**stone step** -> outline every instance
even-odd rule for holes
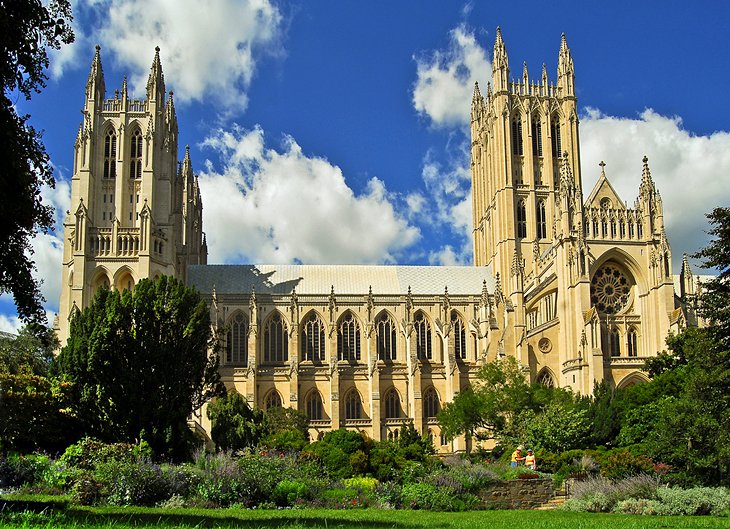
[[[553,498],[547,502],[536,508],[536,510],[552,510],[560,508],[564,504],[566,499],[564,495],[558,495]]]

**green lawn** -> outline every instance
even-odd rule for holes
[[[65,528],[170,528],[174,527],[221,528],[230,527],[308,529],[358,528],[377,529],[417,529],[429,527],[444,529],[506,528],[513,529],[604,529],[627,528],[634,529],[669,528],[673,529],[706,528],[729,528],[729,518],[707,517],[660,517],[574,513],[555,511],[474,511],[462,513],[440,513],[424,511],[391,511],[371,509],[341,510],[304,509],[298,510],[252,510],[221,509],[215,510],[187,509],[103,508],[83,508],[69,507],[55,513],[10,512],[7,508],[0,512],[0,527],[60,529]]]

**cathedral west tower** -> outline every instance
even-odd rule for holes
[[[683,310],[675,304],[672,282],[671,253],[664,229],[663,208],[645,156],[639,184],[639,196],[631,208],[614,191],[602,162],[598,181],[585,203],[583,197],[574,62],[564,33],[558,51],[557,82],[550,82],[545,64],[538,79],[531,78],[525,62],[520,79],[511,79],[507,51],[501,32],[497,27],[492,66],[492,77],[484,97],[476,85],[471,106],[471,152],[474,265],[491,267],[514,309],[514,342],[507,347],[530,372],[530,380],[568,387],[585,394],[592,392],[594,383],[607,380],[614,386],[647,379],[641,372],[645,358],[664,350],[667,332],[684,324]]]
[[[178,163],[178,126],[172,91],[167,94],[158,47],[155,52],[146,88],[146,99],[129,98],[126,76],[120,90],[115,90],[113,98],[107,98],[100,49],[97,45],[86,87],[83,116],[74,144],[74,161],[71,191],[71,209],[65,217],[62,288],[57,327],[62,347],[68,337],[69,321],[74,312],[88,306],[98,288],[131,289],[141,278],[171,275],[185,281],[187,265],[206,264],[207,249],[202,228],[202,204],[197,178],[193,173],[188,149],[182,163]]]

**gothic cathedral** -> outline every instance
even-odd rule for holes
[[[68,336],[68,320],[87,305],[100,286],[129,290],[142,278],[170,274],[198,289],[209,304],[213,324],[221,337],[221,376],[226,385],[260,408],[283,406],[298,408],[309,416],[312,439],[338,427],[359,430],[376,440],[395,437],[407,422],[431,437],[440,453],[464,449],[464,439],[449,441],[441,436],[436,416],[442,405],[472,383],[481,365],[505,356],[517,357],[530,381],[590,393],[597,381],[621,386],[647,380],[642,370],[645,358],[662,351],[667,334],[697,321],[691,308],[696,285],[685,258],[676,292],[661,200],[645,157],[638,181],[639,195],[631,208],[615,192],[601,163],[599,180],[585,201],[583,197],[573,60],[564,35],[559,48],[557,81],[551,84],[544,65],[539,80],[531,79],[525,64],[521,79],[511,80],[505,44],[497,28],[492,75],[485,98],[476,85],[471,108],[471,152],[474,266],[208,265],[199,188],[187,148],[182,162],[178,164],[177,123],[172,92],[166,95],[158,48],[149,75],[146,100],[128,99],[126,78],[121,90],[106,98],[99,47],[94,57],[86,89],[82,123],[76,138],[71,202],[74,209],[65,220],[63,283],[57,329],[63,344]],[[195,425],[202,436],[210,429],[204,413],[198,414]]]

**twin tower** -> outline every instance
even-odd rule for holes
[[[129,99],[126,77],[111,99],[107,96],[99,46],[97,46],[86,86],[83,119],[74,143],[71,207],[64,221],[63,273],[57,332],[63,345],[68,337],[69,321],[75,311],[87,307],[97,289],[104,286],[121,290],[130,289],[142,278],[169,275],[185,280],[188,264],[206,264],[207,248],[202,228],[202,203],[197,179],[193,172],[188,148],[182,162],[178,162],[178,125],[172,92],[167,93],[157,47],[146,87],[146,99]]]

